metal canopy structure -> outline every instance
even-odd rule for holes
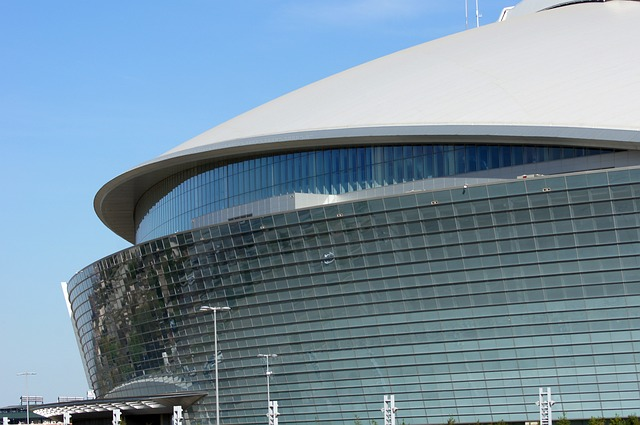
[[[171,413],[174,406],[181,406],[185,408],[190,406],[206,395],[206,393],[200,392],[187,392],[183,393],[176,393],[143,397],[113,398],[115,399],[94,399],[79,401],[41,405],[36,409],[32,409],[36,414],[53,419],[61,419],[65,413],[70,413],[73,417],[92,416],[110,416],[113,411],[117,409],[121,410],[125,415],[138,414],[156,414]]]

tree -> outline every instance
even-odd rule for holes
[[[637,417],[639,416],[633,415],[629,415],[627,419],[627,421],[628,425],[640,425],[640,418]]]

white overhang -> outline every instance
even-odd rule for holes
[[[63,403],[48,404],[39,406],[32,410],[37,414],[49,418],[61,418],[66,413],[70,413],[72,417],[80,415],[83,416],[110,416],[113,411],[117,409],[121,410],[125,415],[130,414],[153,414],[168,413],[172,412],[173,406],[181,406],[185,408],[190,406],[206,395],[206,393],[196,392],[187,392],[185,393],[180,393],[150,396],[146,397],[137,397],[106,399],[93,399]]]

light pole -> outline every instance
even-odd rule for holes
[[[258,358],[259,357],[265,358],[266,362],[266,375],[267,391],[267,395],[268,411],[267,416],[269,417],[271,413],[270,389],[270,376],[272,373],[269,369],[269,358],[276,358],[278,354],[258,354]]]
[[[232,309],[230,307],[206,306],[202,306],[198,311],[205,312],[213,312],[214,322],[214,347],[215,369],[215,393],[216,415],[216,425],[219,425],[219,407],[218,374],[218,359],[217,336],[217,311],[228,311]]]
[[[17,376],[25,376],[26,392],[27,405],[26,412],[26,417],[27,425],[29,425],[30,420],[29,419],[29,398],[28,380],[28,376],[32,376],[37,374],[34,372],[28,372],[24,371],[26,372],[17,373]]]

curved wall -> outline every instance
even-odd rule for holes
[[[70,303],[90,381],[100,397],[153,394],[190,389],[208,390],[211,394],[186,412],[192,424],[210,422],[214,419],[213,376],[213,325],[211,315],[196,312],[201,305],[229,305],[233,310],[219,315],[221,420],[225,424],[263,424],[266,401],[265,367],[258,353],[279,354],[272,363],[271,398],[279,401],[281,424],[341,424],[372,420],[382,423],[382,395],[395,394],[399,420],[408,423],[446,423],[451,416],[459,423],[537,420],[537,387],[551,387],[559,409],[571,419],[637,414],[640,379],[640,169],[632,168],[524,180],[350,202],[220,224],[146,242],[106,258],[80,272],[69,282]]]

